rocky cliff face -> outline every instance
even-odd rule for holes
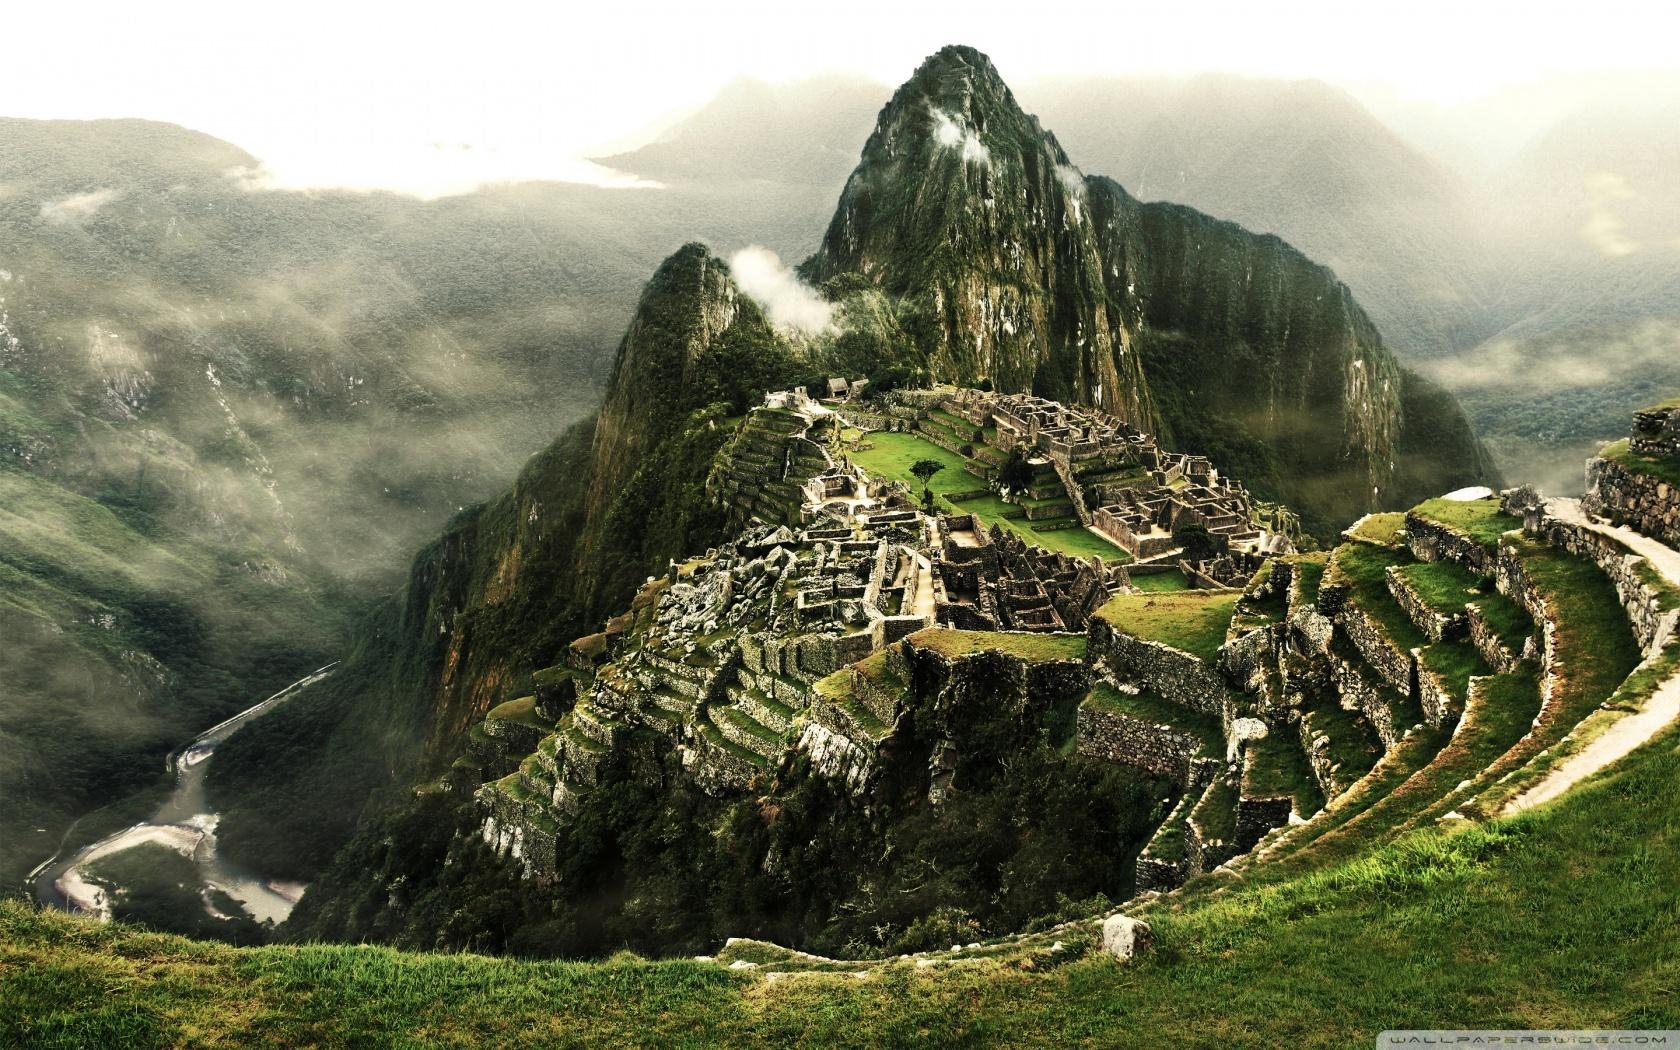
[[[226,816],[225,848],[265,862],[262,870],[307,871],[322,864],[349,830],[361,803],[380,785],[401,785],[417,773],[430,775],[453,758],[468,728],[568,642],[624,603],[652,566],[717,541],[723,516],[702,494],[711,457],[733,431],[723,422],[751,392],[789,383],[796,360],[766,323],[758,307],[737,290],[724,263],[694,243],[670,256],[649,282],[616,357],[611,392],[597,420],[575,427],[528,463],[509,492],[458,516],[439,539],[417,554],[405,589],[370,615],[342,672],[313,695],[244,731],[219,757],[211,785]],[[323,820],[321,800],[345,799],[344,811]]]
[[[844,191],[820,250],[804,265],[808,275],[819,280],[841,273],[859,273],[891,294],[916,300],[927,323],[929,364],[937,377],[966,382],[989,378],[1003,389],[1049,388],[1073,401],[1101,406],[1146,426],[1154,421],[1147,390],[1120,301],[1108,294],[1101,253],[1087,207],[1085,178],[1036,119],[1024,113],[987,58],[968,48],[946,48],[928,60],[885,106]]]
[[[1395,461],[1407,427],[1400,370],[1368,318],[1333,274],[1273,236],[1260,236],[1178,205],[1139,202],[1113,181],[1083,175],[1039,122],[1022,111],[988,59],[970,48],[948,47],[929,59],[883,110],[818,252],[803,267],[813,280],[851,273],[919,307],[918,342],[934,377],[966,383],[988,378],[1002,390],[1025,390],[1113,411],[1191,451],[1209,453],[1268,495],[1296,504],[1321,531],[1379,505],[1398,505],[1489,474],[1488,460],[1466,426],[1433,426],[1433,432],[1453,438],[1427,450],[1411,443],[1410,470],[1397,474]],[[1447,394],[1417,389],[1420,415],[1463,417]]]

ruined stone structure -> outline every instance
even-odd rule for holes
[[[1613,445],[1587,464],[1587,492],[1582,504],[1588,511],[1626,525],[1672,546],[1680,545],[1680,404],[1671,404],[1635,413],[1633,432],[1621,455]]]
[[[866,805],[883,786],[913,784],[936,806],[961,788],[952,779],[972,726],[989,718],[1035,728],[1054,710],[1073,715],[1058,748],[1137,768],[1172,786],[1173,807],[1136,862],[1139,888],[1163,890],[1242,855],[1359,787],[1374,767],[1424,730],[1447,740],[1460,723],[1473,724],[1491,677],[1453,677],[1466,652],[1500,675],[1531,663],[1540,697],[1552,695],[1558,674],[1551,627],[1557,615],[1534,585],[1513,541],[1493,542],[1414,512],[1391,540],[1359,540],[1331,555],[1255,556],[1241,593],[1218,587],[1179,594],[1190,622],[1216,615],[1217,634],[1150,636],[1132,616],[1159,617],[1155,596],[1136,592],[1126,567],[1046,551],[966,515],[924,515],[897,485],[885,485],[825,451],[815,435],[833,411],[795,392],[773,397],[738,449],[783,448],[781,521],[754,520],[730,543],[679,563],[644,585],[628,611],[567,649],[564,665],[538,674],[535,696],[498,707],[474,736],[473,775],[452,776],[452,787],[477,790],[484,839],[539,879],[553,877],[557,830],[594,787],[664,748],[696,786],[718,796],[765,790],[778,776],[816,775]],[[1184,456],[1163,462],[1144,434],[1064,419],[1031,399],[921,392],[892,406],[915,420],[933,404],[1057,458],[1072,476],[1095,453],[1149,476],[1146,485],[1220,485],[1213,466]],[[1678,614],[1650,587],[1639,559],[1591,530],[1553,516],[1535,493],[1509,492],[1502,506],[1522,519],[1529,537],[1604,568],[1622,598],[1639,642],[1653,651],[1676,633]],[[1447,560],[1480,582],[1459,605],[1415,574]],[[719,484],[718,498],[753,519],[759,490]],[[1351,549],[1390,552],[1375,570],[1342,561]]]

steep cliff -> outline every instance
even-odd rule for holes
[[[926,320],[927,344],[922,347],[936,376],[961,381],[993,380],[1002,390],[1048,387],[1071,400],[1103,406],[1147,427],[1153,420],[1148,394],[1121,307],[1105,286],[1103,259],[1085,204],[1085,180],[1050,134],[1022,110],[987,58],[967,48],[946,48],[926,62],[883,109],[835,212],[822,246],[803,268],[814,280],[857,272],[891,294],[915,300]]]
[[[1430,432],[1449,439],[1428,447],[1408,439],[1399,368],[1371,322],[1336,276],[1282,242],[1176,205],[1139,202],[1110,179],[1083,176],[1039,121],[1023,112],[987,57],[969,48],[947,47],[927,60],[885,107],[842,196],[822,246],[802,269],[815,281],[851,274],[914,305],[917,318],[907,326],[934,377],[968,383],[988,378],[1002,390],[1026,390],[1111,410],[1189,450],[1213,455],[1269,496],[1291,502],[1320,533],[1377,506],[1403,504],[1457,484],[1489,477],[1488,461],[1449,395],[1415,385],[1412,407],[1419,416],[1458,421]],[[1397,473],[1395,456],[1404,442],[1411,468]]]
[[[439,539],[417,554],[404,589],[369,614],[339,675],[243,733],[219,751],[211,786],[225,815],[224,846],[273,872],[310,873],[322,866],[352,827],[370,793],[385,787],[401,791],[417,775],[431,775],[453,757],[467,730],[569,641],[625,602],[651,566],[716,541],[723,517],[701,493],[712,455],[733,431],[726,421],[752,392],[790,381],[798,360],[733,283],[723,262],[693,243],[672,254],[649,281],[615,359],[612,391],[597,420],[577,425],[528,463],[509,492],[457,516]]]

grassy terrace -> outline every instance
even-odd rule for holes
[[[1475,778],[1477,786],[1486,786],[1556,743],[1617,690],[1643,658],[1611,582],[1595,565],[1524,538],[1516,543],[1536,589],[1549,597],[1559,616],[1554,638],[1558,686],[1541,722],[1526,739],[1495,760]]]
[[[1243,795],[1250,798],[1291,797],[1296,812],[1305,816],[1312,815],[1324,806],[1324,797],[1312,772],[1298,736],[1291,732],[1273,731],[1266,736],[1249,744],[1243,779]]]
[[[1533,631],[1534,625],[1525,610],[1506,596],[1493,592],[1474,602],[1490,630],[1515,652],[1520,652],[1524,642]]]
[[[844,711],[873,736],[878,739],[886,734],[890,728],[856,697],[852,675],[849,668],[844,668],[818,681],[812,688],[818,695]]]
[[[1322,580],[1328,565],[1328,552],[1298,556],[1294,562],[1301,581],[1300,586],[1302,601],[1309,606],[1316,604]]]
[[[1605,446],[1599,453],[1600,457],[1617,463],[1630,471],[1654,477],[1671,484],[1680,485],[1680,462],[1669,459],[1659,459],[1632,453],[1629,439],[1623,439]]]
[[[964,631],[942,628],[927,628],[910,635],[908,639],[912,645],[938,652],[948,657],[958,657],[986,651],[997,651],[1032,662],[1083,661],[1086,655],[1087,639],[1082,635],[1059,635],[1028,633]]]
[[[1097,616],[1121,631],[1145,640],[1160,642],[1209,661],[1213,661],[1223,643],[1240,594],[1233,592],[1184,591],[1186,592],[1115,596],[1098,611]]]
[[[1132,585],[1142,591],[1155,593],[1182,591],[1190,589],[1189,581],[1181,570],[1175,569],[1168,572],[1143,575],[1133,575]]]
[[[1348,585],[1351,600],[1380,625],[1395,643],[1407,650],[1428,645],[1430,641],[1395,601],[1387,585],[1385,570],[1390,566],[1410,562],[1410,556],[1401,552],[1368,544],[1350,543],[1337,548],[1332,557],[1333,578]]]
[[[1040,531],[1024,520],[1019,505],[1006,503],[994,495],[957,500],[950,498],[988,489],[988,482],[969,471],[963,458],[916,434],[878,432],[867,435],[865,441],[874,447],[848,453],[850,459],[875,476],[903,482],[919,495],[923,483],[909,471],[915,461],[932,458],[946,467],[933,478],[930,486],[940,507],[950,513],[974,513],[986,526],[1000,525],[1039,547],[1081,557],[1097,555],[1111,562],[1130,562],[1128,553],[1082,526]],[[1062,499],[1042,502],[1066,502]]]
[[[1228,841],[1234,836],[1238,798],[1238,791],[1228,779],[1220,777],[1213,781],[1190,813],[1205,841]]]
[[[1393,546],[1399,543],[1398,533],[1404,527],[1405,515],[1402,511],[1370,515],[1358,523],[1356,527],[1349,530],[1349,535],[1365,542],[1386,546]]]
[[[1513,1028],[1680,1028],[1680,1004],[1670,992],[1680,967],[1680,938],[1666,936],[1680,864],[1673,784],[1680,781],[1680,728],[1671,728],[1608,775],[1583,785],[1554,806],[1511,820],[1450,831],[1430,828],[1320,871],[1275,882],[1232,882],[1221,895],[1162,901],[1150,909],[1158,950],[1124,966],[1099,955],[1060,966],[1022,966],[1024,952],[920,971],[911,962],[878,964],[867,977],[815,974],[778,980],[691,961],[646,962],[626,956],[595,964],[494,959],[466,954],[403,953],[377,947],[316,945],[237,949],[39,912],[17,901],[0,902],[0,1027],[14,1043],[39,1046],[567,1044],[697,1046],[1070,1045],[1155,1046],[1163,1031],[1194,1032],[1198,1044],[1248,1045],[1261,1030],[1277,1042],[1306,1047],[1368,1046],[1383,1028],[1474,1024]],[[1335,967],[1301,965],[1333,952]]]
[[[1219,719],[1189,709],[1146,691],[1135,694],[1123,692],[1106,683],[1098,683],[1081,703],[1095,709],[1129,716],[1154,724],[1166,724],[1199,738],[1204,754],[1214,757],[1223,757],[1226,747],[1223,729]]]
[[[1344,785],[1368,773],[1382,755],[1382,750],[1373,732],[1358,714],[1343,709],[1332,699],[1317,701],[1309,710],[1311,727],[1329,738],[1328,757],[1331,767],[1337,767],[1337,775]]]
[[[1484,579],[1454,563],[1441,561],[1417,563],[1398,567],[1397,571],[1431,610],[1448,615],[1463,612],[1465,606],[1484,593]]]
[[[507,701],[491,709],[486,717],[490,719],[521,724],[541,729],[552,729],[553,725],[537,715],[534,709],[535,698],[528,696]]]
[[[1412,510],[1420,516],[1470,536],[1490,549],[1496,547],[1500,536],[1512,530],[1521,528],[1523,522],[1515,517],[1501,513],[1497,499],[1462,501],[1435,499],[1420,504]]]

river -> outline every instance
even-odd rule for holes
[[[219,889],[241,903],[245,911],[257,921],[283,922],[305,889],[301,884],[266,879],[223,858],[216,847],[215,831],[219,818],[208,805],[203,783],[215,748],[240,728],[329,676],[337,665],[334,661],[248,709],[210,728],[166,759],[167,769],[175,775],[175,787],[147,820],[84,847],[65,858],[62,849],[29,873],[35,897],[45,905],[110,919],[111,905],[107,889],[85,878],[86,866],[100,859],[146,843],[163,845],[193,859],[203,882],[206,913],[219,918],[224,916],[210,902],[208,889]]]

